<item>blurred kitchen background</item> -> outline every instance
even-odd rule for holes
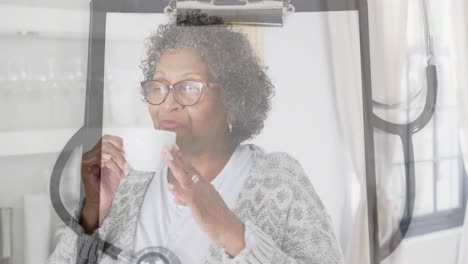
[[[61,224],[54,217],[50,208],[50,199],[48,193],[48,183],[54,163],[61,149],[68,139],[83,123],[83,116],[88,49],[89,1],[61,0],[32,1],[28,0],[1,0],[0,5],[0,165],[1,170],[0,183],[0,207],[12,207],[12,249],[11,253],[3,244],[2,251],[3,256],[12,254],[12,263],[43,263],[49,252],[56,237],[55,232]],[[69,174],[71,179],[79,176]]]

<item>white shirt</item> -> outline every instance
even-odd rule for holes
[[[177,255],[182,264],[191,263],[201,263],[208,252],[209,244],[213,242],[208,238],[198,226],[191,215],[191,210],[187,207],[177,205],[173,200],[173,195],[167,190],[167,171],[168,169],[167,164],[161,171],[155,174],[149,186],[145,195],[137,225],[135,243],[135,251],[138,252],[148,247],[157,246],[165,247]],[[219,193],[229,208],[233,208],[245,181],[249,175],[252,164],[253,152],[248,145],[239,145],[236,149],[223,169],[211,182],[214,187]]]

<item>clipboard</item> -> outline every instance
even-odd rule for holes
[[[92,0],[90,4],[90,22],[89,35],[85,109],[84,124],[69,140],[59,155],[52,171],[50,186],[50,195],[53,206],[63,223],[70,223],[72,217],[65,207],[60,196],[60,188],[61,175],[73,151],[79,146],[83,146],[83,152],[91,149],[101,136],[103,127],[103,114],[106,29],[107,15],[113,13],[163,13],[169,1],[139,0]],[[367,0],[297,0],[293,2],[296,12],[324,12],[353,11],[358,12],[360,45],[362,90],[365,160],[365,167],[367,182],[367,204],[368,210],[370,258],[372,264],[377,264],[395,249],[401,240],[396,245],[392,243],[392,248],[380,248],[378,220],[374,143],[373,128],[371,121],[373,112],[372,103],[372,94],[369,27],[369,20]],[[120,249],[105,241],[105,250],[116,256],[120,253]]]

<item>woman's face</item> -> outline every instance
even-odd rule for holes
[[[204,149],[211,144],[225,144],[228,136],[228,125],[221,97],[220,86],[203,88],[200,99],[195,105],[189,106],[184,106],[178,103],[174,98],[171,91],[161,105],[154,105],[148,104],[148,108],[155,129],[169,130],[177,132],[177,144],[186,151],[196,152]],[[173,84],[180,81],[185,80],[199,81],[205,83],[212,81],[208,67],[199,53],[197,49],[184,48],[179,49],[170,49],[164,52],[156,69],[153,79],[168,84]]]

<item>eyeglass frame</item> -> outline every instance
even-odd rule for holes
[[[146,84],[152,82],[157,82],[165,85],[168,86],[169,90],[162,101],[158,104],[155,104],[148,101],[146,93],[144,92],[144,101],[152,105],[160,105],[164,103],[168,96],[171,92],[176,102],[181,105],[186,106],[192,106],[198,103],[200,99],[203,92],[203,88],[208,87],[214,87],[209,85],[214,84],[219,84],[216,87],[222,86],[220,82],[203,82],[192,80],[182,80],[172,84],[168,84],[161,81],[155,80],[148,80],[140,82],[140,88],[144,91],[144,86]],[[203,85],[200,89],[200,94],[198,98],[194,103],[189,105],[180,103],[177,99],[176,95],[175,97],[173,86],[179,83],[186,81],[187,81],[199,83]]]

